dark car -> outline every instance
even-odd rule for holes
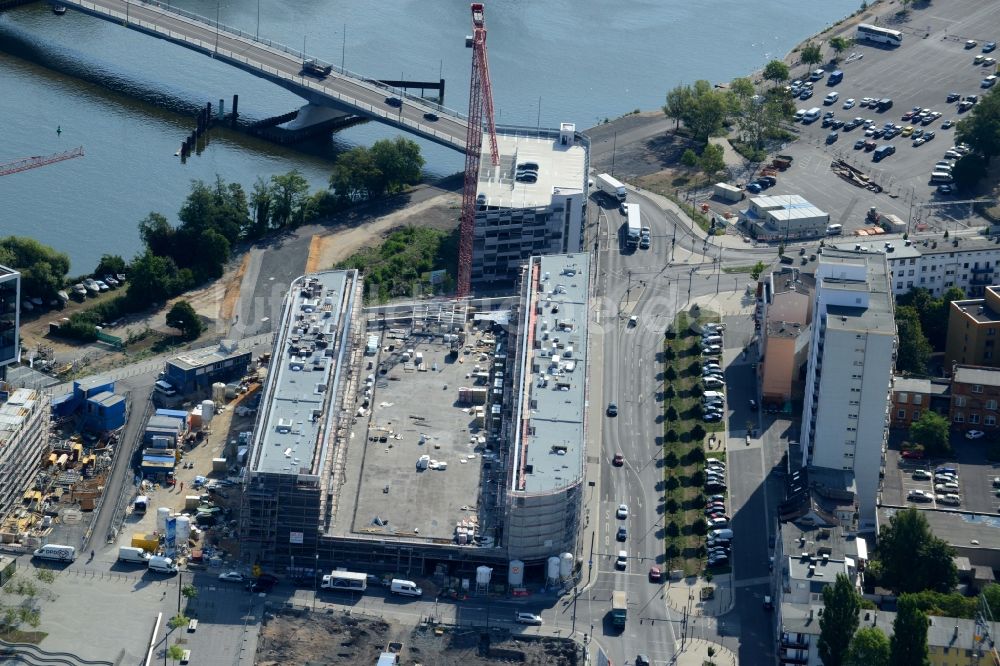
[[[757,183],[765,184],[769,187],[773,186],[777,184],[777,179],[773,176],[762,176],[757,179]]]
[[[388,97],[385,99],[385,103],[390,106],[398,108],[402,106],[402,100],[397,97]]]
[[[954,194],[955,190],[954,186],[946,184],[942,184],[937,187],[936,190],[938,194],[947,195]]]
[[[847,123],[841,120],[835,120],[831,125],[832,129],[837,130],[843,128],[846,132],[853,129],[858,126],[854,123],[853,125],[854,121]]]
[[[922,135],[925,142],[933,139],[936,135],[934,131],[927,131]]]
[[[996,41],[985,42],[982,48],[982,53],[990,53],[996,49]]]
[[[607,415],[610,417],[616,417],[618,414],[618,409],[617,404],[612,402],[608,404],[607,411]]]
[[[750,182],[746,187],[746,191],[756,194],[761,192],[763,188],[756,182]]]
[[[427,112],[423,114],[423,118],[429,121],[435,121],[439,120],[439,116],[436,114],[432,112]]]
[[[960,96],[960,94],[955,92],[952,92],[948,94],[946,98],[946,102],[951,103],[959,100]]]
[[[827,135],[826,140],[826,144],[831,144],[835,142],[839,139],[839,135],[837,131],[832,131]]]
[[[619,527],[616,536],[616,541],[623,542],[627,540],[627,529],[624,527]]]
[[[828,127],[834,123],[835,117],[831,114],[824,117],[821,123],[821,127]]]
[[[859,150],[863,148],[865,144],[865,140],[863,139],[859,139],[854,143],[853,147],[855,150]]]

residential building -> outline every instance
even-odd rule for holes
[[[993,431],[998,429],[998,401],[1000,401],[1000,369],[993,368],[962,365],[953,366],[951,382],[950,420],[954,428]]]
[[[49,400],[45,393],[20,387],[9,394],[0,394],[0,523],[4,520],[12,510],[19,505],[25,491],[31,490],[42,459],[42,454],[48,443],[49,421]]]
[[[933,411],[940,414],[948,414],[950,407],[950,382],[946,380],[895,376],[893,380],[890,415],[891,426],[895,428],[907,428],[923,414],[928,411]]]
[[[802,420],[801,437],[804,466],[852,471],[854,475],[863,526],[873,522],[888,421],[889,401],[896,344],[893,298],[889,291],[885,255],[829,249],[820,256],[817,268],[810,347]]]
[[[235,340],[222,340],[217,348],[185,353],[167,361],[164,369],[165,379],[181,394],[191,394],[199,391],[207,394],[214,382],[227,382],[240,379],[247,371],[252,359],[252,353],[248,351],[240,351]]]
[[[974,237],[945,238],[941,236],[923,237],[905,240],[898,237],[847,241],[835,244],[838,249],[866,251],[885,254],[889,265],[892,293],[897,296],[919,287],[925,288],[934,296],[940,296],[949,288],[956,287],[964,291],[967,296],[982,296],[986,286],[995,283],[1000,276],[1000,244],[997,239]]]
[[[521,281],[521,304],[509,364],[515,408],[505,423],[504,431],[511,440],[512,463],[508,470],[507,516],[505,533],[510,557],[528,562],[539,562],[557,553],[583,554],[578,549],[586,452],[586,423],[590,268],[588,253],[531,257]]]
[[[978,298],[952,301],[950,305],[944,363],[946,368],[956,364],[997,367],[1000,363],[997,342],[1000,325],[1000,286],[987,286],[983,298]]]
[[[761,326],[758,352],[761,360],[758,366],[760,380],[762,405],[782,411],[790,411],[793,399],[801,399],[802,392],[801,370],[805,365],[809,344],[808,326],[811,320],[811,295],[814,282],[810,276],[801,274],[798,269],[783,268],[773,272],[764,279],[759,301]]]
[[[20,351],[19,336],[20,286],[20,273],[4,266],[0,265],[0,381],[5,377],[4,371],[6,366],[18,360]]]
[[[799,195],[771,195],[750,198],[748,208],[741,213],[742,222],[751,236],[757,239],[772,241],[823,237],[830,222],[830,215],[816,207]]]
[[[512,128],[498,128],[497,135],[500,163],[493,165],[489,140],[483,142],[474,231],[472,277],[472,284],[489,288],[515,284],[521,270],[531,256],[578,252],[582,250],[588,186],[589,139],[576,131],[574,123],[563,123],[559,130]],[[525,164],[534,167],[534,176],[518,176]]]

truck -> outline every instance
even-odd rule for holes
[[[888,233],[905,233],[907,229],[907,224],[899,216],[892,214],[881,214],[879,220],[881,225]]]
[[[322,576],[321,588],[333,590],[342,590],[364,592],[367,587],[367,575],[363,573],[358,573],[340,570],[334,570],[330,574]]]
[[[598,174],[595,180],[598,190],[617,202],[624,202],[626,199],[626,190],[623,184],[609,174]]]
[[[613,625],[617,627],[625,627],[627,618],[627,597],[625,591],[615,590],[612,595],[612,607],[611,612]]]
[[[716,183],[713,188],[713,192],[714,196],[720,199],[731,202],[738,202],[742,200],[745,195],[741,189],[725,183]]]
[[[626,236],[625,243],[627,247],[633,248],[637,247],[640,239],[641,231],[641,213],[639,203],[626,203]]]
[[[125,562],[147,564],[151,556],[151,555],[141,548],[126,546],[121,546],[119,550],[118,561]]]

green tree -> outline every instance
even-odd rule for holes
[[[667,92],[666,99],[666,104],[662,107],[665,115],[669,118],[675,120],[675,129],[679,128],[680,122],[683,118],[691,101],[693,95],[690,86],[683,85],[679,85]]]
[[[370,150],[364,147],[356,147],[340,155],[336,160],[330,180],[330,186],[341,199],[349,201],[369,200],[381,194],[380,187],[383,177]]]
[[[800,59],[802,63],[811,66],[820,63],[822,60],[822,54],[820,46],[815,43],[810,41],[801,49]]]
[[[838,59],[844,51],[851,47],[853,40],[842,36],[836,36],[827,41],[829,45],[835,52]]]
[[[973,106],[968,116],[959,122],[956,129],[956,137],[957,141],[968,143],[972,148],[973,152],[983,157],[987,164],[992,158],[1000,153],[1000,95],[993,89],[982,96],[977,104]]]
[[[716,134],[721,130],[729,115],[729,105],[726,92],[714,89],[708,81],[700,80],[695,82],[693,89],[693,98],[682,119],[686,127],[691,131],[692,137],[696,142],[703,144],[707,143],[708,138]]]
[[[181,300],[176,302],[168,312],[166,316],[166,324],[171,327],[181,330],[183,336],[187,339],[194,339],[198,337],[204,329],[203,323],[191,305],[186,300]]]
[[[766,266],[763,261],[758,261],[753,267],[750,272],[750,276],[752,280],[757,281],[760,277],[763,272],[766,268]]]
[[[914,307],[903,306],[896,308],[896,319],[899,343],[897,353],[896,367],[897,371],[908,372],[919,374],[925,374],[932,350],[928,341],[922,330],[919,314]]]
[[[981,179],[986,175],[988,163],[984,157],[977,154],[969,154],[960,158],[955,164],[952,171],[952,176],[956,187],[962,189],[968,190],[974,188]]]
[[[175,230],[162,214],[152,212],[139,223],[139,233],[145,247],[155,255],[164,257],[173,255],[175,247]]]
[[[178,661],[183,658],[184,652],[184,648],[177,644],[173,644],[168,647],[166,651],[166,657],[173,661]]]
[[[824,611],[820,621],[820,635],[818,643],[819,654],[825,666],[841,666],[853,636],[859,624],[860,597],[846,574],[838,574],[834,583],[823,588]]]
[[[725,168],[724,155],[724,150],[722,146],[709,143],[704,149],[699,161],[700,168],[710,178]]]
[[[70,265],[68,256],[30,238],[15,236],[0,238],[0,264],[18,270],[21,275],[21,291],[23,296],[41,298],[46,301],[56,298],[57,293],[62,287]]]
[[[413,141],[402,137],[398,137],[392,140],[379,140],[374,143],[371,150],[375,165],[382,175],[382,192],[394,193],[398,192],[406,186],[418,183],[422,176],[422,169],[426,160],[421,156],[419,145]]]
[[[902,595],[898,600],[896,617],[893,623],[893,635],[890,641],[890,655],[889,662],[890,666],[928,666],[930,662],[928,657],[927,632],[928,625],[927,617],[917,606],[914,600],[907,595]]]
[[[271,219],[272,227],[279,229],[300,226],[304,221],[304,204],[307,198],[309,188],[308,182],[297,169],[282,175],[275,175],[271,177],[272,198]]]
[[[177,266],[170,257],[157,254],[152,249],[148,249],[143,253],[135,258],[130,267],[128,287],[126,293],[126,301],[133,310],[145,308],[152,304],[165,302],[174,292],[178,271]]]
[[[124,259],[120,255],[103,254],[94,271],[94,275],[102,277],[108,275],[124,274],[127,269],[127,265]]]
[[[699,158],[696,152],[688,147],[682,154],[680,160],[681,164],[687,167],[692,168],[698,165]]]
[[[881,584],[899,593],[911,593],[929,589],[948,593],[958,584],[957,570],[953,559],[954,549],[931,533],[926,519],[922,512],[912,507],[895,513],[881,530],[878,541],[878,560],[881,572]]]
[[[196,586],[192,584],[187,584],[182,587],[181,593],[184,597],[189,600],[197,597],[198,593],[198,590]]]
[[[911,424],[909,431],[910,440],[924,447],[925,451],[933,456],[948,455],[951,451],[949,440],[949,423],[947,418],[929,410],[924,410],[919,419]]]
[[[763,71],[763,78],[777,85],[789,79],[790,73],[789,68],[785,62],[776,59],[768,62]]]
[[[890,651],[890,644],[888,639],[878,627],[862,627],[856,631],[850,642],[847,652],[843,661],[844,666],[888,666]]]

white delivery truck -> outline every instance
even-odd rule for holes
[[[596,178],[596,185],[599,191],[618,202],[622,202],[626,200],[626,190],[623,184],[609,174],[598,174]]]
[[[422,596],[422,589],[413,582],[408,580],[400,579],[392,579],[390,586],[390,592],[395,595],[417,597]]]
[[[638,246],[640,240],[641,230],[641,213],[639,203],[626,203],[626,236],[625,241],[626,247],[634,248]]]
[[[148,564],[149,570],[157,573],[174,574],[178,573],[178,567],[171,558],[159,556],[154,556],[149,559]]]
[[[68,562],[75,560],[76,554],[75,547],[66,545],[52,544],[47,544],[38,549],[33,552],[33,557],[40,559],[45,559]]]
[[[151,555],[141,548],[126,546],[121,546],[119,550],[118,560],[123,562],[147,564]]]

